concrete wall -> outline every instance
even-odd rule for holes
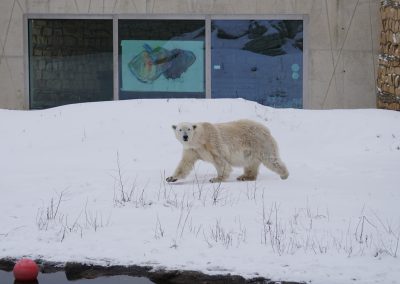
[[[367,108],[376,106],[376,77],[380,24],[379,10],[380,4],[378,0],[221,0],[0,0],[0,108],[17,109],[28,109],[25,88],[23,36],[23,13],[57,13],[108,14],[112,13],[171,14],[303,14],[309,14],[308,71],[308,93],[304,95],[306,99],[305,107],[315,109],[338,108]]]

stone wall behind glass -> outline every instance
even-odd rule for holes
[[[113,96],[113,67],[112,20],[30,20],[30,65],[31,75],[30,79],[31,95],[31,108],[41,108],[72,103],[105,100],[111,100]]]

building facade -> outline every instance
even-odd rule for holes
[[[368,108],[376,106],[376,81],[380,28],[379,1],[372,0],[142,0],[5,0],[0,2],[0,108],[13,109],[37,109],[77,102],[143,98],[178,98],[182,97],[205,98],[241,97],[272,106],[314,109],[347,108]]]

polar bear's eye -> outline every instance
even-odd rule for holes
[[[189,127],[188,131],[192,130],[190,129]]]
[[[180,133],[182,130],[183,129],[179,129]]]

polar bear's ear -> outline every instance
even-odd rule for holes
[[[196,129],[197,125],[193,125],[193,127],[192,125],[193,129]]]
[[[176,125],[172,125],[172,127],[175,131],[177,127]]]

